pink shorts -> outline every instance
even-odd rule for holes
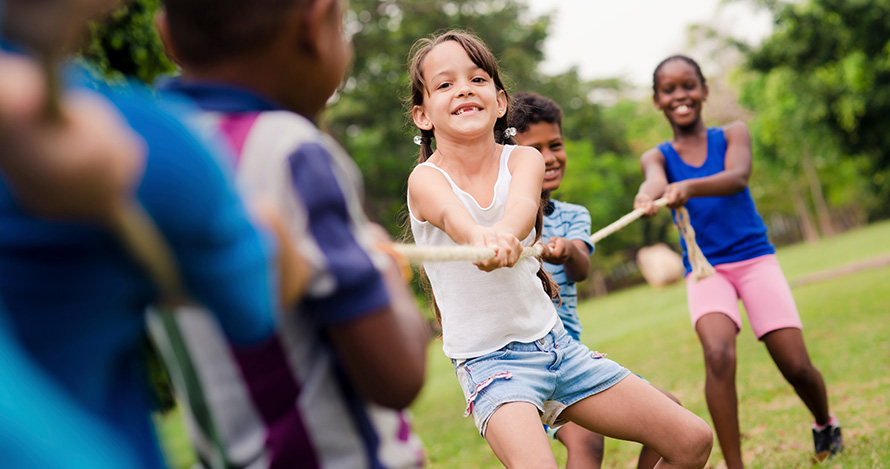
[[[770,254],[743,261],[723,264],[715,266],[716,274],[698,281],[691,275],[686,276],[687,295],[691,321],[694,326],[701,317],[710,313],[723,313],[734,321],[739,332],[742,324],[738,300],[742,300],[752,329],[758,340],[771,331],[790,327],[802,329],[802,323],[788,283],[774,254]]]

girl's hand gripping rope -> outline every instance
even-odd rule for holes
[[[478,227],[471,237],[471,244],[475,246],[486,247],[493,250],[495,254],[494,257],[473,262],[480,270],[489,272],[501,267],[512,267],[519,259],[522,252],[522,247],[518,238],[510,233],[500,232],[490,227]]]

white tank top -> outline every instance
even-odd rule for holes
[[[476,357],[499,349],[511,342],[531,342],[542,337],[552,329],[558,319],[555,308],[536,274],[541,263],[535,258],[523,258],[513,268],[500,268],[490,272],[482,272],[471,262],[457,261],[424,263],[442,319],[443,351],[448,358],[463,359]],[[420,164],[440,171],[450,183],[453,190],[479,226],[491,226],[502,218],[512,176],[508,169],[509,156],[515,146],[506,145],[500,157],[498,176],[491,205],[482,208],[473,197],[459,188],[445,171],[429,162]],[[444,232],[427,221],[419,221],[409,209],[411,226],[416,245],[457,246],[455,242]],[[534,243],[535,234],[533,230],[522,242],[523,247]]]

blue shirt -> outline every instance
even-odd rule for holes
[[[145,339],[144,310],[158,295],[152,281],[108,230],[87,224],[40,219],[27,214],[12,196],[6,183],[0,177],[0,295],[5,301],[10,324],[25,350],[79,403],[131,442],[137,459],[149,468],[163,465],[149,416],[150,409],[141,347]],[[146,167],[136,196],[165,237],[175,256],[189,296],[216,312],[223,327],[235,343],[247,347],[267,339],[275,329],[277,297],[271,240],[251,225],[226,173],[213,155],[170,111],[142,92],[129,89],[98,88],[146,143]]]
[[[595,248],[590,242],[591,219],[588,210],[582,206],[551,199],[549,204],[545,208],[545,215],[543,221],[542,238],[545,243],[552,237],[561,237],[571,240],[582,240],[588,247],[588,255],[593,253]],[[577,313],[577,291],[575,283],[568,279],[563,265],[556,265],[544,262],[544,267],[560,288],[560,297],[554,300],[559,315],[567,331],[574,339],[579,340],[582,329],[581,323]]]
[[[730,196],[690,197],[685,206],[689,213],[690,221],[695,231],[695,239],[702,252],[712,265],[716,265],[747,260],[760,256],[775,253],[775,249],[767,237],[767,228],[756,209],[748,188]],[[725,171],[725,158],[727,144],[722,127],[711,127],[707,132],[708,147],[706,160],[699,168],[686,164],[668,141],[657,146],[664,156],[666,173],[669,183],[710,176]],[[681,244],[683,248],[683,260],[687,274],[691,272],[685,241],[681,237]]]
[[[4,317],[0,315],[0,382],[0,465],[6,468],[30,468],[39,469],[51,467],[77,469],[125,469],[139,466],[126,442],[85,412],[34,364],[11,334]]]

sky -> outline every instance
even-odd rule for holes
[[[721,0],[527,0],[532,14],[553,13],[549,35],[544,47],[545,55],[541,70],[549,74],[561,73],[573,66],[577,67],[582,78],[589,79],[621,77],[638,86],[649,86],[653,70],[663,58],[676,53],[688,53],[688,25],[696,23],[706,23],[734,36],[756,44],[771,32],[771,18],[767,12],[755,10],[743,0],[721,5]]]

